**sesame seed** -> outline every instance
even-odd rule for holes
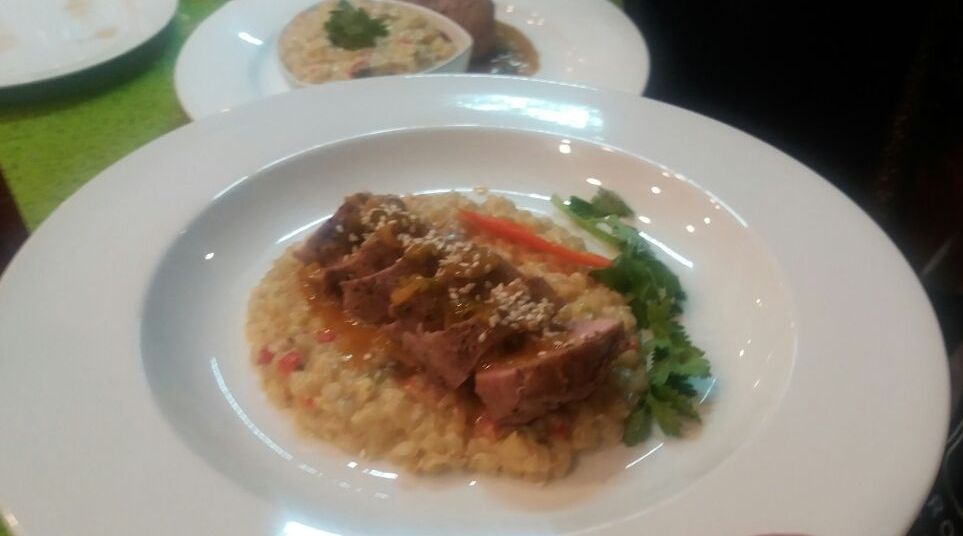
[[[486,340],[487,336],[487,333],[488,332],[484,331],[478,336],[478,340],[479,342],[483,342]]]
[[[531,298],[528,287],[523,281],[517,279],[508,284],[499,284],[492,289],[488,301],[494,305],[498,314],[498,322],[516,329],[532,331],[541,331],[550,323],[555,311],[552,303],[544,299],[536,302]]]

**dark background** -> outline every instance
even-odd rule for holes
[[[650,49],[652,68],[646,96],[690,109],[742,129],[783,150],[828,179],[864,208],[890,235],[922,276],[929,289],[958,295],[963,290],[960,233],[963,223],[963,1],[938,0],[887,8],[881,4],[841,6],[838,2],[777,3],[747,0],[736,3],[711,3],[682,0],[626,0],[626,9],[645,36]],[[955,322],[943,322],[949,350],[960,343],[963,321],[957,309]]]
[[[652,70],[645,96],[687,108],[742,129],[788,153],[831,181],[881,225],[905,254],[921,278],[940,319],[954,377],[954,430],[960,433],[960,399],[963,364],[963,170],[963,1],[935,0],[889,6],[883,3],[805,2],[710,2],[686,0],[625,0],[626,10],[641,30],[650,49]],[[963,455],[952,448],[934,490],[912,532],[912,536],[963,534],[960,505],[963,500]]]

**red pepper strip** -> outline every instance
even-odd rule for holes
[[[511,220],[489,216],[468,210],[462,209],[460,213],[463,220],[483,230],[495,235],[539,251],[553,255],[559,258],[575,264],[604,268],[611,266],[612,262],[610,259],[591,253],[574,250],[542,238],[523,225]]]
[[[257,364],[262,365],[266,365],[272,362],[275,353],[271,352],[266,346],[260,350],[257,361]]]
[[[316,332],[314,336],[315,340],[320,343],[328,343],[334,341],[336,338],[336,333],[330,329],[324,329]]]
[[[301,353],[295,350],[291,350],[279,359],[276,366],[279,373],[284,374],[290,374],[299,368],[302,363],[302,357]]]

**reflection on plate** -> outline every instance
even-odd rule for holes
[[[493,57],[475,63],[472,72],[497,72],[501,74],[530,74],[537,78],[626,91],[637,95],[644,89],[649,73],[649,58],[646,46],[634,24],[621,10],[605,0],[500,0],[495,2],[500,46]],[[315,4],[318,0],[278,0],[270,2],[255,0],[235,0],[226,4],[198,26],[181,51],[175,70],[175,88],[182,106],[190,117],[196,119],[272,95],[291,91],[291,85],[284,75],[277,53],[277,40],[282,29],[297,13]]]
[[[188,125],[119,161],[61,206],[31,238],[0,280],[0,418],[11,437],[0,458],[2,512],[27,534],[125,535],[212,534],[521,534],[665,535],[798,533],[872,536],[901,534],[916,515],[941,457],[948,419],[946,359],[934,316],[914,274],[878,227],[825,181],[769,146],[703,117],[630,95],[506,77],[384,77],[309,88]],[[307,236],[347,195],[365,187],[375,191],[424,193],[467,190],[481,183],[533,213],[553,214],[547,191],[590,197],[598,184],[618,191],[637,211],[638,228],[690,293],[683,324],[712,359],[719,388],[699,437],[610,449],[581,459],[572,474],[548,486],[462,474],[428,480],[388,463],[353,457],[297,433],[265,399],[249,365],[242,331],[248,294],[286,248]]]

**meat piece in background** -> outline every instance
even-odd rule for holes
[[[495,50],[495,7],[492,0],[405,0],[433,10],[446,16],[461,26],[472,36],[474,43],[472,57],[476,58],[488,56]]]

